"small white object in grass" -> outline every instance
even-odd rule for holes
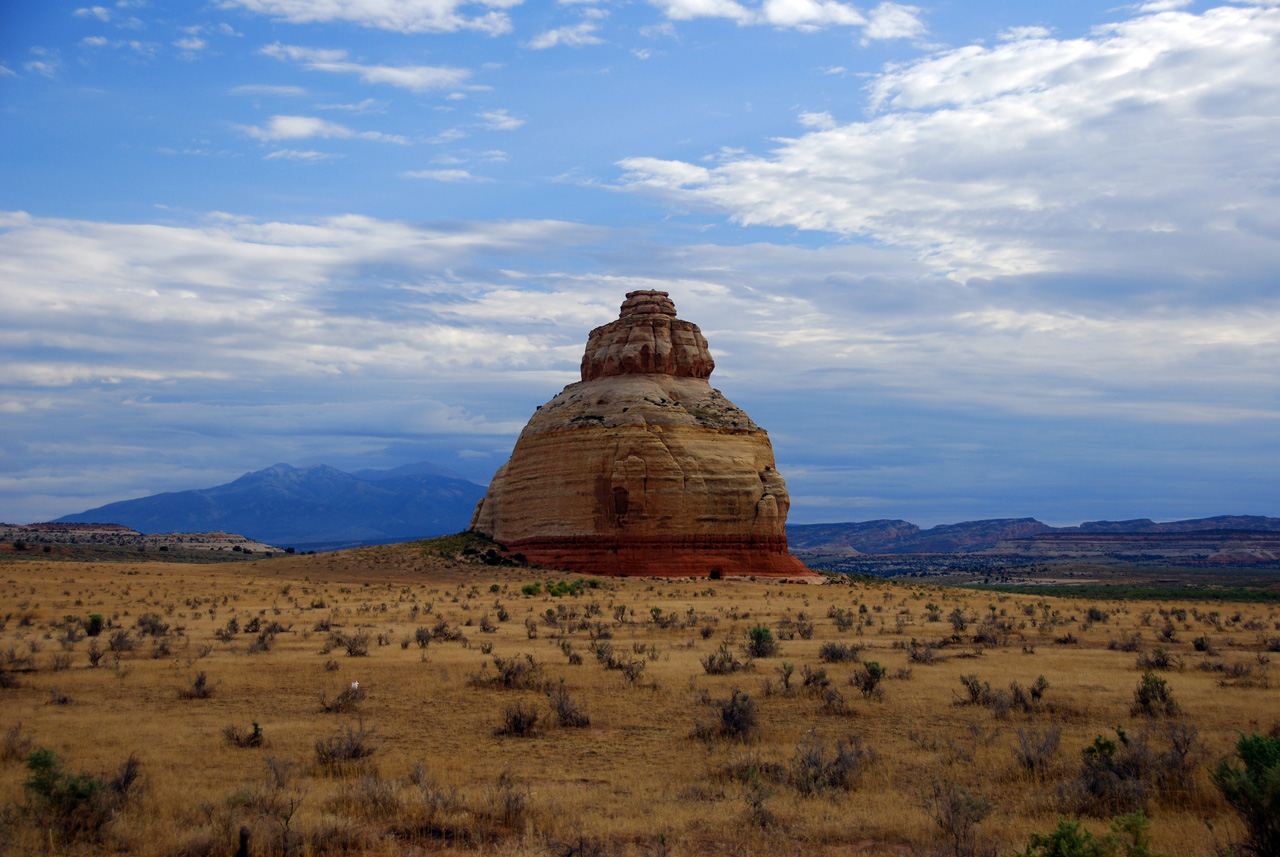
[[[359,682],[357,681],[352,681],[351,684],[351,690],[357,690],[359,687]]]

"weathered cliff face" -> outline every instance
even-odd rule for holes
[[[785,522],[790,500],[775,463],[767,433],[707,382],[715,364],[698,326],[676,318],[674,306],[664,292],[629,292],[618,320],[591,332],[582,364],[582,381],[569,386],[535,413],[519,437],[510,461],[497,472],[473,519],[472,527],[541,565],[588,573],[674,576],[743,575],[813,577],[786,549]]]

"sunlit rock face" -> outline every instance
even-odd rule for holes
[[[509,462],[499,469],[473,518],[472,527],[540,565],[592,574],[680,576],[727,576],[756,575],[812,579],[814,575],[788,553],[784,526],[790,501],[766,432],[707,382],[715,364],[697,325],[676,318],[675,306],[664,291],[628,292],[619,319],[591,332],[581,366],[582,382],[571,384],[534,414],[520,435]]]

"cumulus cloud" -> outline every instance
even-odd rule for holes
[[[1184,264],[1210,275],[1226,262],[1258,271],[1276,262],[1280,221],[1267,187],[1280,169],[1273,141],[1280,137],[1280,8],[1252,6],[1143,15],[1098,29],[1083,39],[1053,39],[1040,30],[1017,33],[993,47],[965,46],[885,70],[867,84],[872,116],[788,139],[768,156],[739,155],[712,168],[639,156],[622,161],[625,187],[724,212],[736,221],[863,236],[912,249],[937,270],[961,278],[1091,269],[1137,270]]]
[[[73,14],[78,17],[92,17],[104,22],[109,21],[111,17],[111,10],[101,6],[94,6],[76,9]]]
[[[407,144],[407,139],[398,135],[390,135],[372,131],[357,132],[343,125],[314,117],[282,115],[272,116],[267,126],[242,126],[242,130],[250,136],[261,141],[273,141],[308,138],[313,137],[346,139],[353,138],[403,144]]]
[[[304,150],[283,149],[273,151],[264,156],[264,160],[291,160],[307,162],[311,162],[329,159],[336,156],[332,153],[324,153],[313,150]]]
[[[443,182],[470,182],[477,181],[484,182],[490,180],[484,177],[474,176],[467,170],[463,169],[441,169],[437,170],[408,171],[401,174],[405,178],[417,178]]]
[[[307,91],[303,87],[283,85],[249,84],[234,87],[228,91],[232,94],[271,95],[291,97],[305,95]]]
[[[525,120],[510,115],[508,109],[497,109],[477,114],[486,127],[491,130],[515,130],[525,125]]]
[[[671,21],[683,21],[705,18],[721,18],[743,25],[765,25],[783,29],[810,31],[831,27],[862,27],[864,41],[909,38],[925,33],[925,27],[918,17],[921,10],[917,7],[882,1],[868,16],[852,5],[834,0],[766,0],[753,4],[729,0],[649,0]]]
[[[538,50],[550,48],[559,45],[574,47],[586,45],[602,44],[603,40],[595,34],[600,27],[595,21],[587,20],[576,24],[564,26],[539,33],[529,41],[529,47]]]
[[[346,21],[369,27],[405,33],[436,33],[472,30],[498,36],[511,30],[510,18],[503,10],[519,5],[523,0],[220,0],[224,8],[236,7],[296,23]],[[488,9],[478,14],[470,14],[463,10],[469,7]]]
[[[355,74],[368,83],[385,84],[419,92],[437,89],[457,87],[465,83],[472,73],[468,69],[443,66],[391,66],[369,65],[347,61],[348,52],[340,49],[319,49],[288,45],[277,43],[263,47],[260,51],[269,56],[301,62],[308,70]]]

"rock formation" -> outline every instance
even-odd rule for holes
[[[683,576],[756,575],[813,579],[814,575],[788,553],[785,530],[789,498],[766,432],[708,383],[715,364],[697,325],[676,318],[675,306],[664,291],[628,292],[618,320],[591,331],[581,366],[581,379],[538,409],[520,435],[510,460],[496,473],[473,518],[472,527],[540,565],[596,574]]]

